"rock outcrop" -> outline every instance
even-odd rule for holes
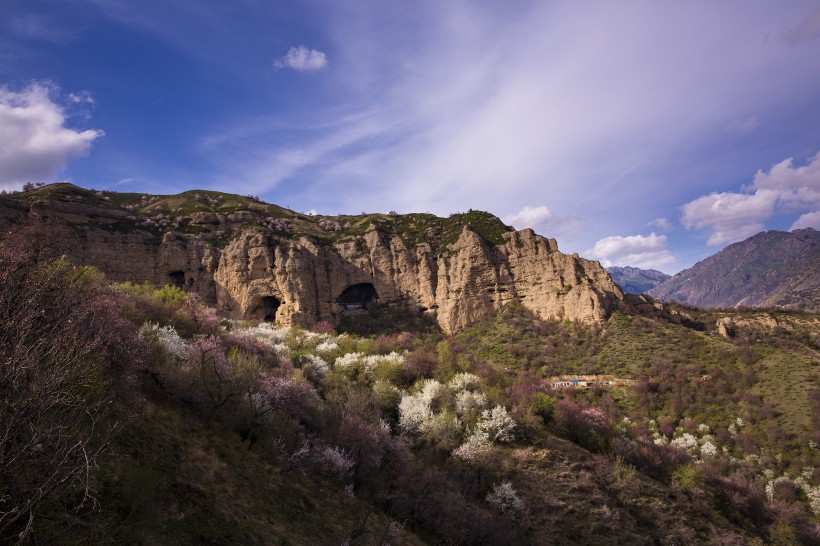
[[[379,303],[410,305],[433,315],[445,331],[455,331],[491,314],[509,301],[518,300],[541,317],[597,323],[607,317],[623,294],[598,263],[559,253],[555,241],[538,236],[531,230],[510,233],[502,245],[491,245],[466,227],[456,242],[444,253],[435,255],[427,243],[409,249],[398,236],[391,237],[372,228],[364,237],[364,246],[351,242],[327,247],[305,239],[293,242],[276,240],[260,233],[246,233],[231,241],[221,254],[214,276],[216,290],[215,299],[223,312],[233,317],[252,318],[264,298],[273,297],[281,302],[276,319],[285,324],[309,325],[318,320],[337,322],[343,309],[336,301],[349,286],[371,283],[379,296]]]
[[[198,212],[190,218],[197,229],[222,229],[227,225],[229,231],[215,231],[222,239],[217,243],[201,234],[146,229],[122,212],[75,204],[41,202],[26,206],[4,200],[0,204],[0,215],[13,222],[29,217],[59,218],[67,223],[65,254],[77,264],[94,265],[115,281],[149,282],[159,286],[172,283],[200,294],[206,302],[216,306],[228,317],[242,319],[275,319],[279,324],[309,326],[322,320],[337,324],[345,310],[338,298],[353,285],[373,285],[380,304],[405,305],[433,316],[445,332],[457,331],[491,314],[509,301],[518,300],[542,318],[596,323],[605,319],[624,297],[623,293],[599,263],[559,252],[555,240],[544,238],[529,230],[503,232],[499,244],[491,244],[466,225],[452,244],[434,250],[428,242],[408,246],[399,235],[390,234],[373,225],[357,238],[329,242],[313,237],[279,237],[267,230],[241,224],[254,221],[255,214],[239,212],[226,216]]]

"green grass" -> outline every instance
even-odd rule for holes
[[[492,245],[502,244],[506,233],[513,230],[490,213],[472,210],[443,218],[428,214],[413,214],[399,215],[378,213],[353,215],[313,216],[299,213],[277,205],[265,203],[250,197],[227,193],[204,190],[192,190],[174,195],[158,195],[87,190],[69,183],[55,183],[27,192],[14,194],[8,197],[28,202],[50,200],[83,204],[110,209],[128,211],[140,220],[161,214],[170,219],[181,219],[177,227],[157,228],[123,222],[101,225],[103,229],[125,232],[136,231],[171,231],[191,235],[200,235],[211,240],[216,246],[225,246],[227,233],[216,237],[208,233],[206,228],[189,224],[190,217],[196,213],[211,213],[225,215],[242,211],[252,212],[260,219],[271,217],[288,221],[292,233],[270,232],[272,236],[283,239],[297,239],[305,237],[317,244],[326,245],[356,241],[362,252],[367,252],[366,246],[361,239],[369,230],[374,229],[387,235],[398,237],[410,248],[426,242],[438,253],[444,253],[448,246],[457,240],[466,226]],[[341,231],[327,231],[318,224],[323,220],[349,226]],[[262,229],[259,224],[252,224],[257,229]]]

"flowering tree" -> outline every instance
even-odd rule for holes
[[[513,440],[513,434],[516,424],[505,408],[499,405],[491,409],[485,410],[481,415],[481,419],[478,424],[478,430],[487,435],[491,442],[508,442]]]
[[[432,406],[434,401],[441,392],[443,387],[441,383],[432,379],[422,381],[421,389],[414,394],[407,394],[403,395],[399,404],[399,426],[407,433],[415,434],[421,431],[425,423],[433,417],[433,410]]]
[[[521,514],[525,509],[525,504],[513,487],[510,481],[503,481],[493,486],[492,491],[486,496],[486,501],[500,509],[503,513]]]

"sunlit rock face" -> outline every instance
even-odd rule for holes
[[[624,295],[599,263],[559,252],[555,240],[542,237],[529,230],[505,232],[500,244],[491,244],[466,226],[454,242],[434,251],[427,242],[408,247],[398,236],[383,233],[374,226],[358,239],[335,243],[321,242],[308,237],[288,238],[244,226],[250,219],[227,215],[196,216],[191,224],[219,227],[225,234],[218,244],[201,234],[151,231],[128,225],[129,218],[121,212],[74,205],[41,203],[36,206],[0,210],[7,220],[27,217],[58,218],[68,226],[62,242],[66,256],[76,263],[96,266],[113,280],[175,285],[198,294],[230,318],[274,321],[283,325],[310,326],[321,320],[336,325],[344,313],[367,308],[367,298],[377,297],[379,304],[405,305],[434,317],[445,332],[457,331],[490,314],[515,299],[542,318],[596,323],[606,319]]]
[[[274,297],[281,303],[275,319],[282,324],[309,325],[319,320],[336,323],[346,308],[338,299],[346,290],[355,285],[372,285],[380,303],[409,305],[434,316],[444,331],[455,331],[491,314],[509,301],[517,300],[543,318],[564,319],[589,323],[605,319],[623,295],[598,263],[559,253],[555,241],[541,237],[528,230],[510,233],[502,245],[491,245],[466,228],[457,241],[442,253],[435,256],[427,244],[408,249],[400,239],[371,230],[365,235],[365,246],[352,243],[322,246],[308,240],[277,241],[258,233],[238,236],[222,251],[214,274],[216,302],[226,314],[240,318],[251,318],[263,297]]]

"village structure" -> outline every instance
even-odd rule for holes
[[[554,376],[547,379],[550,386],[555,389],[572,388],[587,388],[595,386],[610,387],[621,387],[630,386],[635,384],[635,380],[616,377],[611,375],[592,374],[590,375],[566,375]]]

